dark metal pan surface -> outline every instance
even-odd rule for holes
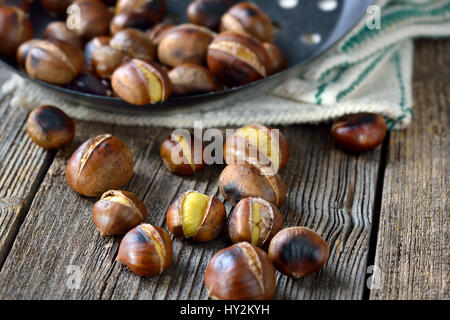
[[[73,101],[112,112],[136,113],[141,112],[145,113],[170,109],[171,110],[194,105],[200,106],[213,102],[220,105],[232,104],[248,100],[272,89],[287,79],[300,74],[304,65],[324,53],[355,26],[365,14],[368,6],[372,4],[375,0],[254,0],[273,20],[278,30],[275,43],[282,48],[288,60],[289,66],[287,70],[264,79],[247,85],[231,88],[220,92],[179,97],[173,97],[162,103],[144,106],[137,106],[129,104],[118,98],[100,96],[73,91],[30,78],[30,80],[51,90],[56,94]],[[52,20],[40,6],[40,1],[34,1],[30,15],[35,32],[35,37],[40,37],[46,25]],[[167,14],[171,20],[178,23],[187,22],[186,15],[186,8],[192,0],[167,0]],[[29,79],[27,75],[17,69],[15,63],[1,60],[0,62],[16,73]],[[305,43],[304,38],[315,40],[320,40],[313,43]]]

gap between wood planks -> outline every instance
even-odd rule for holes
[[[385,171],[387,163],[387,157],[389,149],[390,134],[388,133],[381,147],[382,149],[380,155],[379,163],[376,186],[375,198],[373,206],[373,211],[368,251],[366,263],[366,267],[373,265],[375,261],[377,241],[378,241],[378,234],[380,219],[380,213],[382,202],[383,187],[385,176]],[[0,255],[0,272],[1,272],[5,262],[12,249],[14,243],[21,227],[26,217],[38,191],[47,174],[49,169],[55,158],[57,151],[48,151],[45,155],[44,165],[41,168],[30,190],[30,196],[26,199],[24,204],[20,211],[17,225],[12,229],[11,234],[6,241],[6,245]],[[370,297],[370,289],[364,285],[362,299],[367,301]],[[101,295],[102,297],[105,290],[107,285],[105,280]],[[372,275],[368,274],[366,277],[366,281]],[[117,249],[113,255],[117,255]]]

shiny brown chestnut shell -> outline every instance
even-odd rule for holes
[[[99,201],[94,204],[93,211],[93,221],[99,230],[102,237],[119,235],[127,232],[145,221],[147,217],[147,210],[144,204],[137,196],[130,192],[118,190],[111,190],[104,193]]]
[[[290,149],[287,140],[283,134],[278,130],[264,126],[260,124],[251,124],[236,130],[234,134],[228,136],[224,146],[224,159],[227,164],[242,164],[250,161],[256,158],[260,162],[266,165],[270,165],[274,171],[278,171],[286,167],[290,156]]]
[[[241,242],[216,253],[208,264],[205,273],[205,286],[211,299],[226,300],[268,300],[273,299],[276,291],[276,284],[275,269],[266,253],[262,250],[246,242]]]
[[[255,37],[263,42],[273,42],[275,38],[275,31],[271,19],[263,12],[259,6],[251,2],[241,2],[230,8],[228,12],[223,15],[221,22],[221,31],[230,31],[248,34]]]
[[[130,28],[137,29],[142,31],[146,30],[158,22],[159,20],[155,15],[150,12],[141,10],[130,11],[124,12],[114,16],[111,22],[110,29],[111,34],[113,35],[122,30]]]
[[[125,52],[117,49],[110,46],[103,46],[96,49],[92,52],[91,61],[92,67],[95,72],[98,76],[102,78],[106,78],[110,79],[115,70],[119,67],[128,56],[129,55]]]
[[[82,52],[79,48],[64,42],[53,42],[42,40],[42,41],[34,43],[27,55],[25,64],[27,73],[30,77],[54,84],[59,85],[69,84],[82,70],[84,62],[84,56]]]
[[[187,175],[192,175],[203,170],[206,166],[203,156],[203,145],[201,140],[193,135],[190,134],[189,136],[180,134],[173,132],[162,144],[160,150],[160,155],[165,166],[173,173],[184,176]]]
[[[67,13],[67,8],[72,4],[73,0],[40,0],[43,7],[50,15],[55,16],[63,16]]]
[[[27,130],[30,137],[35,143],[45,149],[59,149],[69,144],[73,140],[75,132],[75,125],[74,120],[61,110],[59,108],[52,106],[46,105],[34,109],[30,114],[27,121]]]
[[[264,78],[268,76],[271,69],[271,65],[269,57],[266,50],[260,41],[253,37],[242,34],[225,32],[218,35],[211,44],[208,49],[207,56],[207,64],[212,73],[216,75],[223,82],[230,87],[247,84]]]
[[[115,190],[119,189],[129,181],[133,175],[134,165],[133,158],[130,150],[126,144],[120,139],[108,134],[104,134],[92,138],[83,143],[73,154],[69,160],[66,169],[66,179],[70,187],[75,191],[83,195],[90,197],[98,196],[109,190]]]
[[[137,59],[126,60],[113,74],[112,79],[112,85],[114,92],[124,100],[129,103],[137,105],[142,105],[158,103],[167,100],[171,93],[171,83],[166,71],[156,63]]]
[[[146,31],[146,33],[152,42],[155,46],[158,46],[161,40],[164,36],[167,31],[176,26],[170,23],[162,22],[150,29]]]
[[[187,11],[187,16],[190,22],[197,25],[203,26],[212,30],[218,30],[220,26],[222,16],[223,16],[232,5],[232,0],[195,0],[188,6]]]
[[[269,58],[271,62],[271,68],[270,75],[278,73],[286,69],[287,67],[287,61],[285,56],[282,50],[276,45],[272,43],[267,42],[263,43],[263,44],[268,54]]]
[[[377,114],[369,113],[361,113],[359,114],[347,115],[337,119],[334,122],[331,130],[335,141],[338,146],[345,150],[353,152],[360,152],[374,149],[382,143],[386,135],[386,125],[383,117]]]
[[[272,239],[283,227],[283,218],[277,207],[270,203],[260,198],[253,198],[252,197],[241,199],[234,209],[230,217],[228,224],[228,233],[232,242],[235,243],[246,241],[257,247],[266,248],[268,247]]]
[[[120,245],[117,258],[118,261],[126,265],[130,270],[139,275],[146,276],[158,275],[164,272],[170,267],[172,260],[172,242],[167,231],[159,227],[146,224],[142,224],[129,231],[124,237]]]
[[[190,238],[196,241],[203,242],[211,241],[218,236],[223,228],[226,218],[226,212],[224,204],[220,200],[214,196],[210,197],[191,190],[183,194],[173,201],[167,211],[167,223],[169,231],[177,237],[185,239]]]
[[[43,41],[39,39],[31,39],[21,44],[17,50],[16,59],[17,64],[19,68],[20,69],[24,71],[25,70],[26,58],[28,54],[33,46],[41,41]]]
[[[219,180],[219,187],[220,191],[226,200],[228,200],[234,207],[241,200],[248,197],[261,198],[273,204],[278,207],[282,205],[286,198],[286,187],[284,182],[280,175],[276,173],[269,167],[262,166],[257,163],[248,163],[240,165],[231,164],[226,167],[221,174]]]
[[[113,12],[102,2],[98,0],[75,0],[73,5],[77,5],[80,9],[81,19],[81,28],[78,29],[74,29],[80,37],[84,40],[89,40],[95,37],[101,36],[105,36],[109,34],[110,23],[113,17]]]
[[[90,65],[91,61],[91,57],[94,50],[95,51],[98,47],[109,45],[109,43],[111,39],[111,37],[107,36],[99,36],[101,37],[96,37],[90,40],[85,46],[84,51],[85,63],[86,65]]]
[[[115,16],[128,12],[142,12],[146,14],[146,18],[152,23],[156,23],[160,21],[163,17],[165,13],[166,7],[166,0],[118,0],[115,9]]]
[[[152,42],[144,32],[134,29],[125,29],[115,34],[112,38],[110,42],[110,46],[116,49],[120,50],[124,52],[129,56],[136,59],[154,60],[155,56],[155,48]]]
[[[18,47],[23,43],[31,39],[33,35],[32,25],[25,12],[16,7],[8,6],[0,8],[0,55],[6,58],[11,59],[15,58]]]
[[[66,42],[81,49],[83,47],[83,43],[76,32],[68,29],[65,22],[56,21],[47,25],[46,29],[44,31],[43,36],[42,36],[44,40]]]
[[[183,24],[172,28],[165,32],[164,35],[159,44],[157,52],[159,61],[163,64],[171,67],[175,67],[184,63],[193,63],[199,65],[205,65],[207,52],[209,44],[213,41],[215,35],[213,32],[206,28],[191,24]]]
[[[203,67],[193,64],[189,63],[185,63],[178,66],[170,70],[168,74],[172,84],[172,93],[178,95],[182,95],[204,93],[218,91],[220,88],[213,74],[207,69]]]
[[[292,227],[283,230],[276,234],[270,243],[269,250],[269,256],[277,269],[282,273],[286,275],[297,279],[318,271],[327,262],[329,255],[329,249],[328,245],[323,238],[313,231],[304,227]]]
[[[11,6],[17,7],[23,11],[27,13],[29,13],[32,0],[0,0],[0,7]]]

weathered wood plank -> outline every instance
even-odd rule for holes
[[[32,143],[26,131],[26,127],[27,111],[14,109],[9,107],[10,96],[0,96],[0,269],[12,245],[24,216],[26,213],[33,197],[53,157],[53,153],[48,153]],[[11,74],[1,67],[0,72],[0,83],[3,83]]]
[[[371,291],[371,299],[450,299],[450,293],[450,244],[449,183],[450,171],[449,160],[450,140],[449,136],[450,116],[450,40],[436,42],[426,41],[418,43],[415,60],[415,78],[414,83],[415,115],[413,124],[405,131],[392,133],[388,153],[375,264],[381,269],[380,289]]]
[[[95,200],[81,197],[70,190],[65,181],[64,172],[66,162],[76,145],[92,135],[109,132],[122,138],[130,145],[136,160],[135,176],[125,189],[136,193],[148,207],[149,213],[148,222],[165,227],[165,211],[172,199],[185,190],[194,189],[211,194],[217,194],[217,182],[222,166],[212,166],[194,178],[181,178],[172,175],[164,168],[159,157],[159,147],[162,140],[170,132],[166,129],[123,127],[90,123],[79,123],[75,142],[71,147],[58,153],[36,196],[12,249],[0,273],[0,297],[17,299],[66,298],[93,299],[206,299],[207,294],[203,284],[203,275],[208,261],[215,252],[229,244],[225,233],[221,238],[206,244],[174,240],[174,262],[168,272],[158,277],[140,278],[115,261],[120,239],[111,240],[101,239],[91,220],[91,209]],[[316,230],[325,237],[331,247],[331,255],[327,266],[317,274],[295,282],[279,275],[277,299],[292,299],[361,298],[365,280],[365,271],[380,150],[360,156],[349,155],[336,149],[329,134],[329,126],[299,126],[284,129],[292,148],[292,158],[288,168],[281,174],[285,177],[289,193],[287,202],[282,210],[285,214],[285,225],[304,225]],[[80,270],[80,289],[73,289],[71,285],[75,275],[74,270]]]

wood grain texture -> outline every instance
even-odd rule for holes
[[[450,140],[449,136],[450,112],[450,40],[433,42],[429,41],[422,41],[417,44],[415,60],[414,101],[415,118],[408,130],[391,133],[384,183],[375,265],[380,268],[380,289],[371,291],[371,299],[450,299],[450,244],[449,183],[450,171],[449,160]]]
[[[26,127],[27,111],[10,108],[9,104],[10,100],[10,96],[0,96],[0,268],[3,263],[9,251],[16,236],[21,223],[36,192],[50,163],[53,156],[32,143],[27,134]],[[1,69],[0,74],[0,83],[2,83],[8,78],[10,74]]]
[[[175,240],[173,264],[166,274],[156,277],[142,278],[134,274],[115,260],[120,239],[101,239],[91,219],[92,204],[96,201],[79,196],[69,189],[64,178],[65,165],[72,151],[85,139],[100,133],[109,132],[121,138],[130,145],[136,160],[135,176],[125,188],[141,197],[149,210],[147,222],[165,227],[165,212],[171,201],[179,194],[191,188],[212,195],[218,193],[218,177],[223,166],[212,166],[195,177],[181,178],[173,175],[163,166],[159,156],[159,145],[170,131],[163,129],[108,126],[92,123],[79,123],[75,143],[70,147],[58,153],[36,196],[12,249],[0,273],[0,298],[20,299],[207,299],[207,293],[203,285],[203,276],[207,264],[213,254],[230,243],[225,233],[218,239],[206,244]],[[278,286],[277,299],[320,299],[361,298],[364,284],[374,193],[380,154],[379,150],[360,156],[349,155],[336,149],[331,139],[328,126],[299,126],[284,129],[292,148],[291,162],[283,173],[289,190],[288,199],[283,208],[286,226],[299,225],[307,226],[322,234],[331,246],[331,255],[328,264],[321,272],[297,281],[278,275]],[[77,290],[72,287],[76,269],[80,275],[80,286]]]

